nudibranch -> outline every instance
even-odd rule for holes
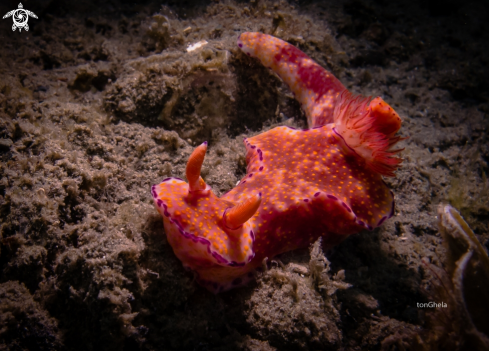
[[[402,161],[396,154],[402,150],[393,148],[401,138],[395,135],[401,126],[401,119],[395,111],[379,97],[375,98],[356,96],[347,91],[340,81],[294,46],[277,38],[262,33],[242,33],[238,39],[238,46],[248,55],[256,58],[279,75],[296,96],[307,116],[310,129],[298,130],[288,127],[280,127],[244,140],[246,148],[247,174],[233,190],[218,198],[200,175],[207,147],[206,142],[197,147],[189,158],[186,170],[187,183],[179,178],[168,178],[151,188],[155,206],[162,215],[167,239],[184,266],[196,272],[199,282],[213,292],[220,292],[240,285],[252,278],[253,272],[264,260],[284,252],[308,246],[322,235],[323,244],[330,247],[337,244],[350,235],[365,229],[371,230],[392,216],[394,211],[394,196],[381,177],[392,176]]]

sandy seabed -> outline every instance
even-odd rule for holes
[[[488,119],[489,109],[489,12],[484,1],[273,1],[208,1],[131,3],[126,1],[76,2],[45,0],[23,4],[39,18],[29,18],[30,31],[11,31],[12,18],[0,21],[0,350],[464,350],[464,324],[451,304],[445,309],[417,308],[423,304],[451,297],[430,265],[443,268],[446,257],[435,214],[438,203],[449,203],[460,210],[486,249],[489,241]],[[274,35],[295,45],[337,76],[351,92],[383,97],[402,117],[403,163],[395,178],[385,179],[396,196],[396,214],[375,231],[356,234],[325,254],[318,246],[285,254],[270,260],[256,281],[245,287],[215,296],[196,284],[192,273],[185,270],[166,241],[161,218],[153,206],[149,187],[168,176],[183,177],[187,158],[195,146],[208,139],[209,149],[201,175],[218,195],[230,190],[246,172],[244,139],[283,124],[305,129],[305,116],[289,90],[275,75],[236,48],[236,38],[243,31],[258,31]],[[15,1],[1,3],[2,14],[18,7]],[[204,47],[187,53],[188,45],[207,40]]]

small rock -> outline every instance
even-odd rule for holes
[[[9,150],[13,143],[11,139],[0,139],[0,150],[5,151]]]

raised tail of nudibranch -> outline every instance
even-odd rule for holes
[[[396,135],[401,126],[401,119],[397,113],[380,97],[373,99],[370,97],[356,96],[346,91],[339,96],[335,105],[334,116],[334,129],[345,141],[347,145],[366,161],[368,166],[374,171],[384,176],[393,177],[395,176],[394,172],[398,167],[403,160],[395,155],[404,150],[394,146],[401,140],[406,139]]]
[[[237,43],[243,52],[250,56],[258,58],[263,65],[273,70],[290,88],[306,113],[308,124],[310,128],[322,126],[333,122],[334,104],[340,94],[346,89],[340,81],[331,73],[316,63],[298,48],[282,40],[269,35],[255,32],[246,32],[239,35]]]
[[[379,96],[373,100],[369,97],[355,96],[349,92],[334,75],[323,68],[294,46],[284,41],[269,35],[253,32],[247,32],[240,35],[237,42],[242,51],[248,55],[259,59],[263,64],[277,73],[293,92],[304,110],[308,119],[308,125],[312,128],[335,122],[335,131],[342,136],[348,146],[364,159],[372,170],[384,176],[395,176],[394,172],[403,160],[395,155],[403,149],[396,149],[395,144],[404,138],[395,135],[401,126],[401,120],[398,114],[385,102]]]
[[[226,290],[242,283],[244,278],[236,279],[250,270],[247,265],[255,255],[253,247],[255,237],[250,220],[260,206],[261,200],[261,194],[252,195],[240,203],[234,203],[218,198],[200,176],[201,168],[207,148],[207,143],[203,143],[194,150],[187,163],[186,174],[189,183],[177,178],[166,178],[159,184],[153,185],[152,190],[155,206],[162,215],[167,238],[177,256],[187,268],[191,269],[197,273],[200,283],[213,292],[218,292]]]

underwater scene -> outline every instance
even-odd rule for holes
[[[137,350],[246,351],[319,350],[489,350],[489,7],[486,1],[289,0],[87,1],[44,0],[19,2],[6,0],[0,6],[0,350]]]

